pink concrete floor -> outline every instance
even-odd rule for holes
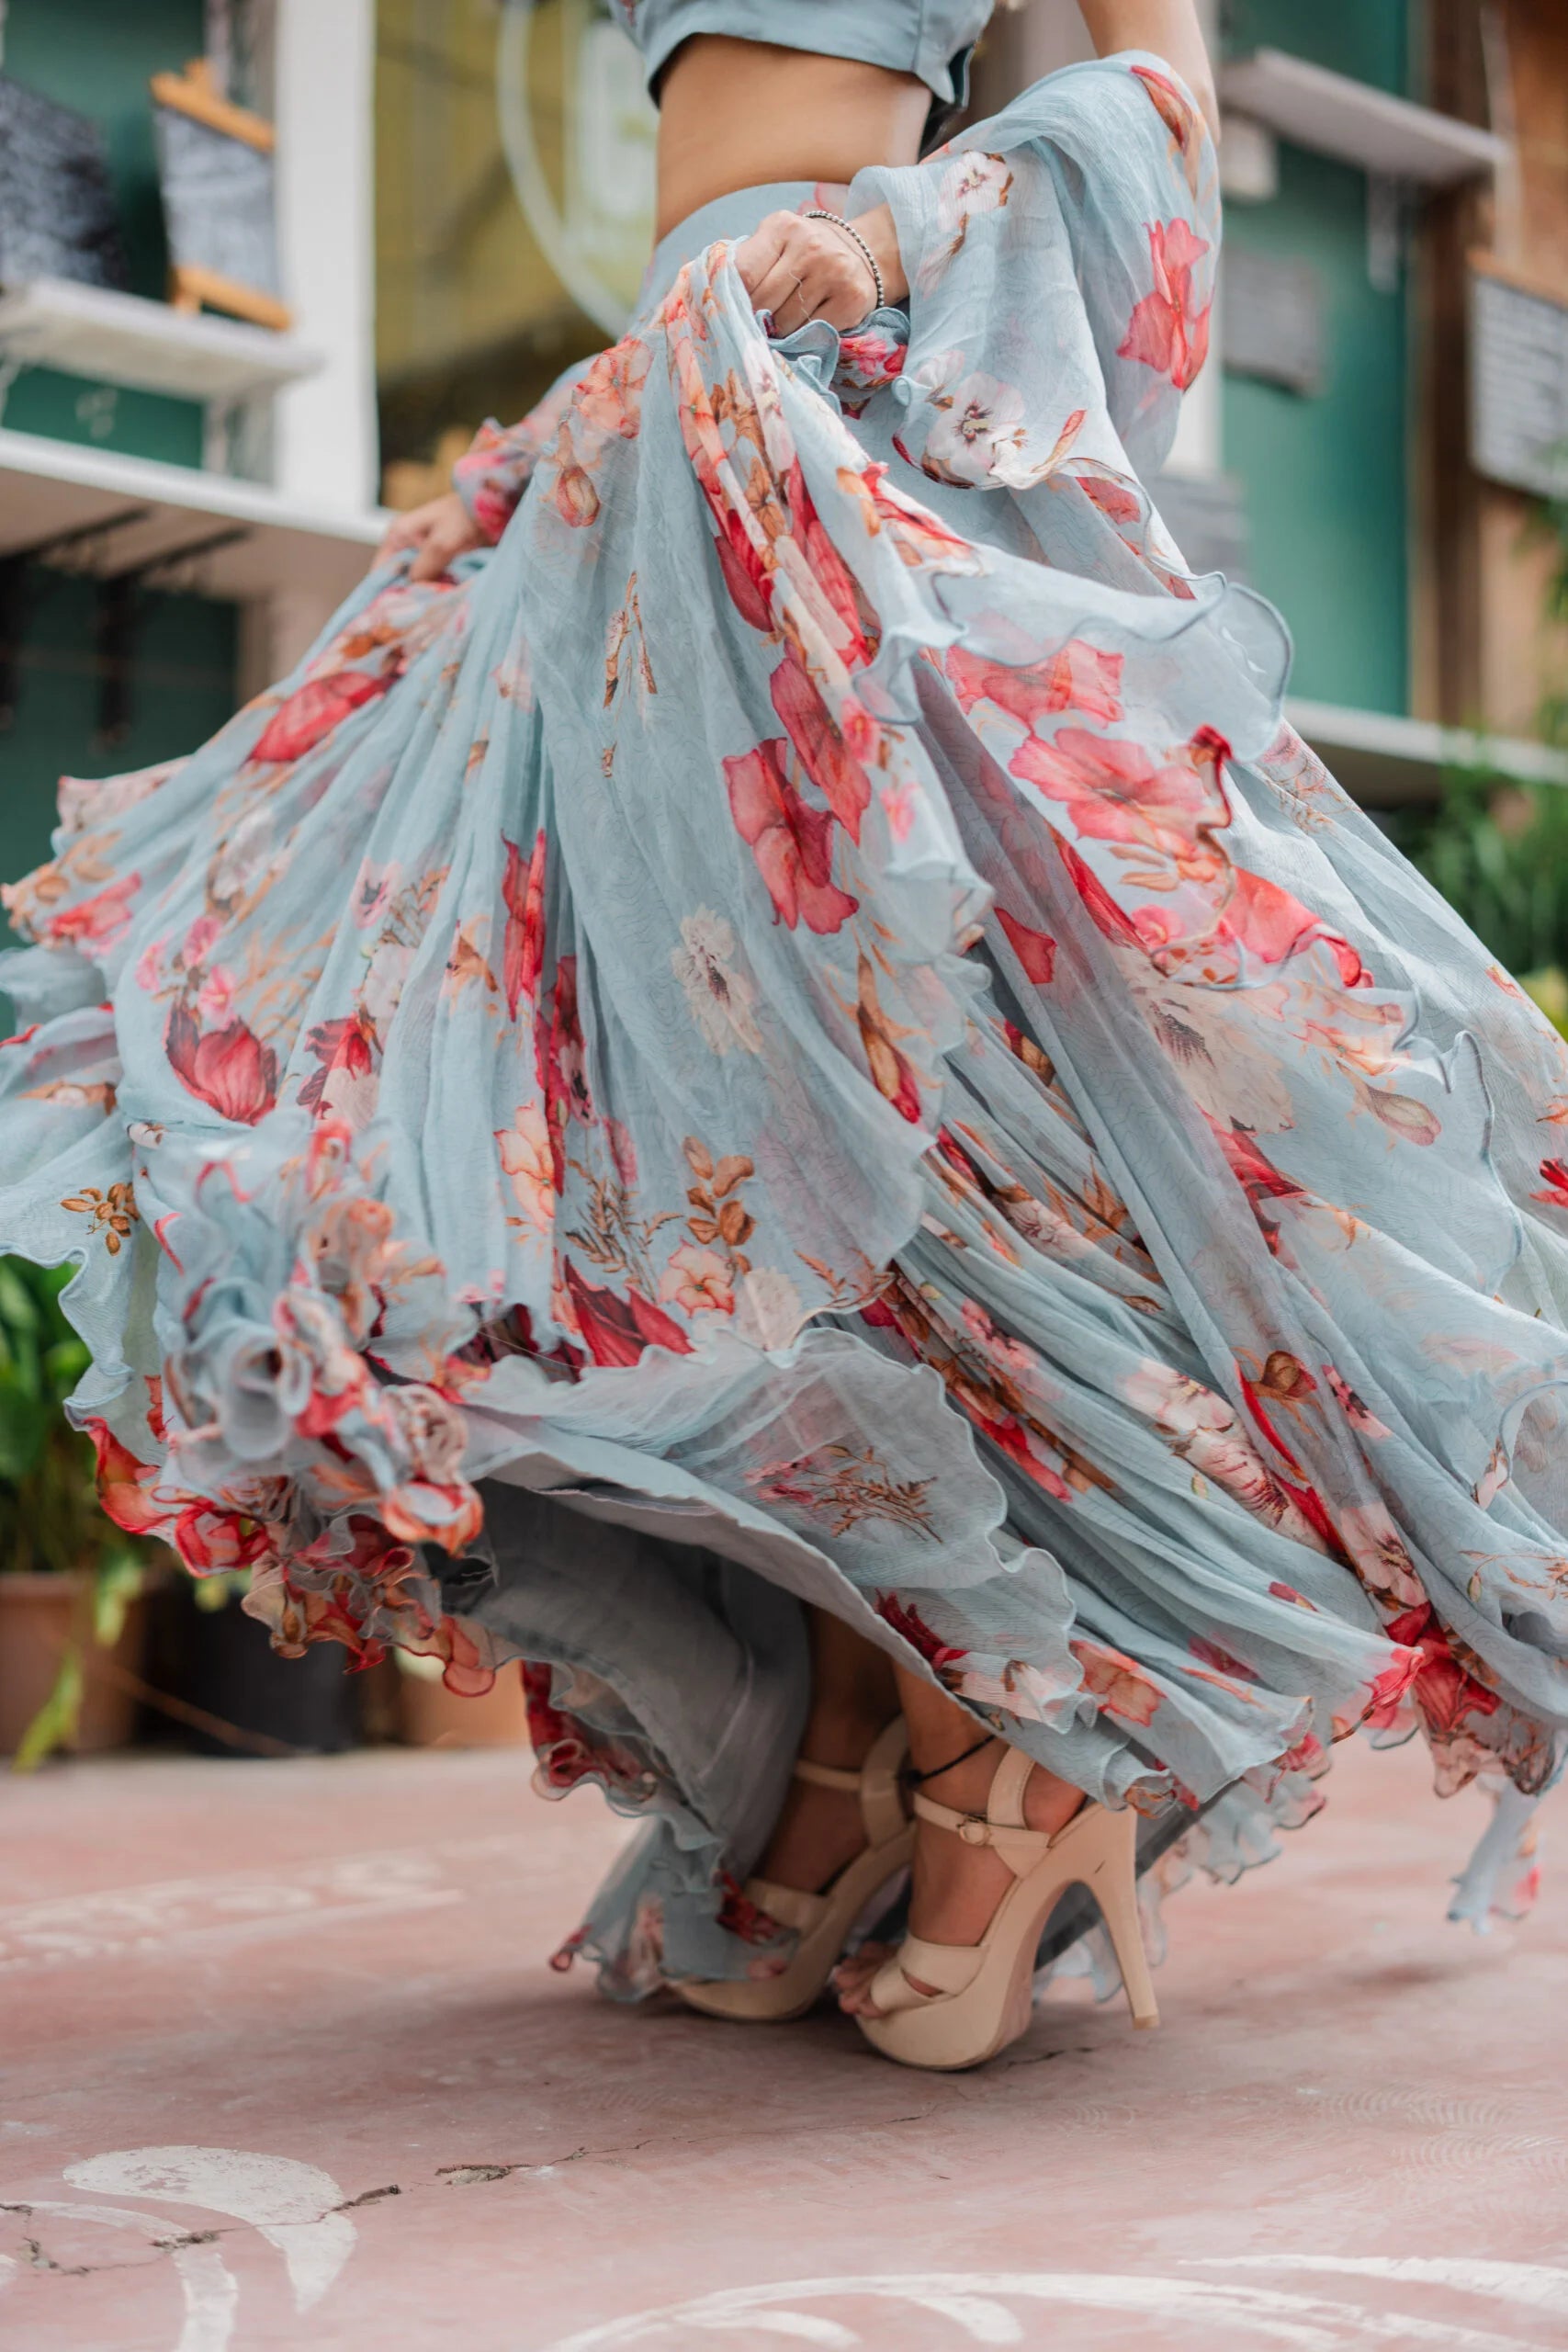
[[[1192,1887],[1175,1904],[1160,2034],[1136,2036],[1071,1987],[1047,2001],[1028,2040],[980,2075],[929,2078],[884,2064],[832,2014],[776,2030],[728,2028],[668,2007],[621,2011],[542,1962],[623,1833],[588,1793],[552,1808],[529,1796],[518,1756],[382,1752],[295,1765],[143,1758],[72,1766],[0,1790],[0,2340],[10,2352],[572,2352],[800,2346],[873,2352],[1016,2345],[1082,2352],[1382,2346],[1484,2352],[1568,2344],[1568,1859],[1558,1864],[1534,1923],[1481,1942],[1442,1923],[1445,1885],[1480,1822],[1479,1801],[1430,1802],[1419,1754],[1344,1756],[1325,1815],[1237,1891]]]

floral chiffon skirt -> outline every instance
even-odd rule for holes
[[[660,248],[634,327],[510,433],[487,427],[458,477],[494,545],[427,586],[376,572],[299,670],[184,763],[63,792],[54,862],[6,893],[28,946],[0,971],[30,1025],[0,1051],[0,1245],[79,1269],[65,1301],[96,1359],[76,1401],[112,1514],[204,1570],[243,1565],[276,1641],[434,1652],[458,1689],[523,1667],[545,1786],[593,1781],[643,1826],[576,1937],[615,1994],[773,1965],[788,1938],[740,1893],[781,1801],[807,1700],[804,1605],[828,1608],[1094,1798],[1138,1809],[1152,1882],[1198,1863],[1233,1877],[1313,1811],[1337,1739],[1427,1735],[1442,1792],[1483,1776],[1499,1807],[1455,1907],[1474,1921],[1529,1900],[1530,1815],[1568,1725],[1568,1182],[1552,1134],[1568,1117],[1568,1056],[1554,1033],[1280,721],[1289,641],[1259,599],[1185,570],[1145,492],[1204,352],[1218,228],[1213,149],[1187,95],[1153,59],[1131,54],[1055,76],[915,169],[863,173],[852,207],[893,206],[912,293],[855,332],[764,339],[732,266],[733,240],[804,187],[751,189],[704,210]]]

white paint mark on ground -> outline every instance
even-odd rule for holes
[[[1434,2352],[1528,2352],[1521,2340],[1454,2323],[1388,2313],[1261,2288],[1201,2283],[1181,2278],[1098,2274],[1045,2274],[872,2276],[799,2280],[731,2290],[615,2321],[557,2340],[546,2352],[626,2352],[626,2347],[660,2344],[685,2352],[694,2334],[721,2334],[745,2328],[842,2348],[903,2340],[903,2334],[866,2338],[843,2316],[832,2322],[832,2334],[812,2330],[818,2315],[801,2307],[824,2301],[844,2308],[866,2301],[916,2310],[944,2319],[970,2344],[994,2345],[1023,2343],[1023,2327],[1010,2307],[1017,2302],[1049,2303],[1126,2313],[1148,2321],[1192,2324],[1195,2341],[1206,2342],[1213,2330],[1237,2330],[1256,2344],[1280,2345],[1294,2352],[1348,2352],[1348,2347],[1380,2345],[1405,2352],[1423,2346]]]
[[[1456,2257],[1337,2256],[1316,2255],[1279,2254],[1268,2256],[1191,2258],[1190,2266],[1211,2268],[1267,2268],[1316,2271],[1438,2286],[1553,2315],[1568,2315],[1568,2271],[1538,2265]]]
[[[165,2246],[180,2281],[185,2305],[185,2323],[175,2352],[229,2352],[238,2301],[238,2286],[217,2246],[176,2244]],[[167,2224],[159,2219],[130,2209],[59,2200],[29,2200],[29,2212],[139,2232],[154,2244],[164,2244]]]
[[[342,2271],[356,2243],[355,2226],[346,2214],[332,2210],[343,2203],[343,2192],[333,2177],[310,2164],[249,2151],[172,2145],[103,2154],[66,2168],[64,2177],[76,2188],[199,2207],[248,2222],[283,2254],[300,2313],[320,2301]]]

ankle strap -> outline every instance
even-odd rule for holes
[[[885,1844],[903,1831],[905,1815],[900,1795],[900,1770],[908,1752],[907,1733],[902,1714],[894,1718],[876,1738],[861,1770],[829,1767],[800,1757],[794,1765],[794,1778],[811,1784],[833,1789],[858,1796],[867,1841],[873,1847]]]
[[[955,1834],[968,1845],[991,1848],[1016,1876],[1021,1877],[1033,1867],[1051,1843],[1048,1834],[1010,1825],[995,1823],[981,1816],[961,1814],[917,1793],[912,1801],[915,1813],[920,1818]]]

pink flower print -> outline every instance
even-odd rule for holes
[[[1068,1645],[1082,1668],[1085,1686],[1105,1711],[1121,1719],[1144,1726],[1150,1724],[1161,1702],[1161,1692],[1141,1671],[1134,1660],[1115,1649],[1084,1639],[1073,1640]]]
[[[650,347],[633,335],[598,355],[576,387],[570,416],[598,434],[627,439],[635,438],[639,429],[641,400],[651,360]]]
[[[1239,867],[1234,871],[1234,888],[1215,936],[1238,945],[1266,964],[1283,963],[1318,943],[1329,947],[1346,988],[1370,987],[1373,981],[1356,951],[1343,937],[1325,929],[1321,918],[1277,885]]]
[[[1125,656],[1101,650],[1078,639],[1072,639],[1047,661],[1014,665],[974,655],[959,645],[946,655],[945,667],[962,709],[967,712],[979,701],[987,701],[1031,729],[1040,718],[1072,711],[1097,726],[1115,725],[1124,716],[1120,689]]]
[[[45,937],[56,944],[73,943],[85,947],[108,948],[123,936],[131,921],[131,902],[141,887],[141,875],[134,872],[51,918],[45,927]]]
[[[831,813],[807,808],[790,783],[782,758],[787,748],[782,739],[770,739],[744,755],[725,759],[724,765],[731,813],[739,834],[751,846],[779,920],[794,930],[801,920],[818,936],[836,933],[856,910],[859,901],[830,882]]]
[[[733,1314],[735,1306],[729,1261],[718,1252],[694,1243],[683,1243],[675,1249],[659,1283],[660,1300],[676,1304],[688,1315],[705,1311]]]
[[[187,971],[191,971],[205,959],[219,938],[222,929],[220,919],[213,914],[202,914],[190,924],[180,952],[180,960]]]
[[[1212,250],[1207,242],[1197,237],[1184,219],[1147,224],[1156,289],[1136,305],[1118,356],[1145,364],[1168,378],[1177,390],[1185,390],[1195,381],[1207,356],[1213,304],[1197,311],[1192,280],[1195,265]]]
[[[494,1131],[503,1170],[510,1182],[525,1227],[536,1233],[547,1234],[551,1228],[557,1200],[549,1131],[542,1104],[536,1099],[516,1107],[512,1128]]]
[[[619,1182],[628,1192],[636,1189],[638,1174],[638,1165],[635,1143],[630,1131],[623,1122],[607,1114],[603,1123]]]
[[[186,1088],[228,1120],[253,1126],[271,1110],[276,1099],[278,1067],[276,1052],[260,1041],[243,1020],[237,1018],[220,1030],[202,1035],[193,1011],[176,1005],[165,1028],[164,1049],[170,1065]]]
[[[236,982],[232,972],[225,966],[214,965],[209,969],[197,999],[197,1012],[205,1024],[221,1025],[231,1011]]]
[[[1031,737],[1010,761],[1010,772],[1065,805],[1080,837],[1121,842],[1135,842],[1176,854],[1195,836],[1201,825],[1224,824],[1229,815],[1224,794],[1187,759],[1156,763],[1140,743],[1120,740],[1106,740],[1078,729],[1065,729],[1049,741]]]

